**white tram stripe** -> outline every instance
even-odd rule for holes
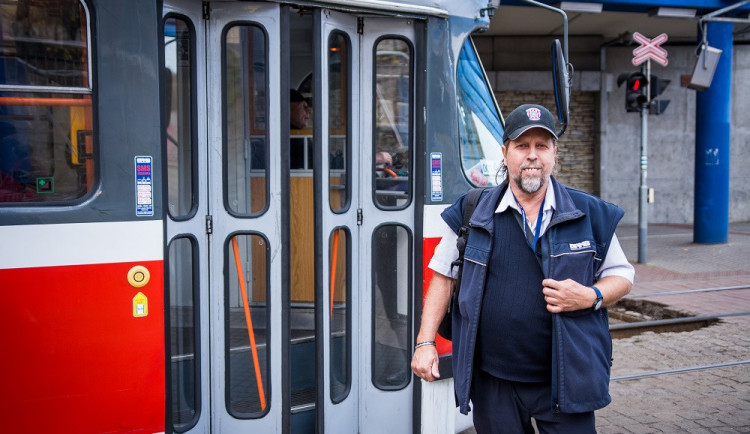
[[[0,269],[91,264],[116,263],[138,261],[163,260],[163,222],[159,220],[143,220],[138,221],[32,225],[0,226],[0,239],[2,243],[0,250]]]

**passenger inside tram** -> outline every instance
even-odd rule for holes
[[[313,147],[310,141],[311,135],[309,132],[312,128],[311,123],[311,105],[301,92],[295,89],[290,89],[290,168],[295,170],[300,169],[307,169],[311,168],[313,159]]]

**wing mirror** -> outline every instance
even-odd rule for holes
[[[556,133],[559,138],[566,130],[569,120],[570,89],[571,79],[571,67],[564,55],[560,41],[556,38],[552,45],[552,60],[553,82],[555,100],[558,119],[561,129]]]

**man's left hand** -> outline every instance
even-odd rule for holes
[[[584,286],[571,279],[567,279],[563,281],[559,281],[552,279],[544,279],[542,283],[543,285],[543,292],[547,306],[547,310],[552,313],[556,313],[579,310],[592,307],[596,299],[596,294],[590,287]]]

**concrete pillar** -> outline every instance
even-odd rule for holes
[[[712,80],[710,87],[697,95],[696,110],[695,192],[694,196],[694,243],[724,243],[728,242],[730,147],[730,122],[733,40],[732,34],[733,24],[712,22],[707,24],[708,42],[710,46],[723,50]]]

